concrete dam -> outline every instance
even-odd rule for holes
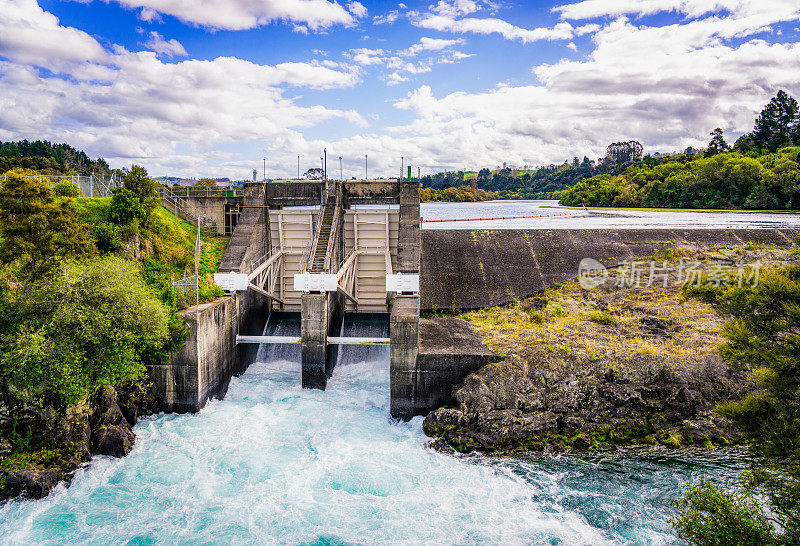
[[[505,304],[577,276],[580,260],[588,257],[612,266],[681,244],[693,246],[737,245],[749,242],[791,247],[797,230],[761,229],[638,229],[420,230],[419,183],[404,181],[289,182],[247,183],[243,195],[184,198],[179,201],[162,194],[163,206],[194,218],[202,211],[207,221],[231,235],[216,278],[229,295],[182,312],[187,325],[186,345],[170,357],[169,363],[149,368],[154,392],[164,412],[196,412],[212,397],[224,395],[231,376],[241,374],[254,359],[261,344],[299,345],[303,387],[324,389],[343,348],[361,345],[390,345],[390,412],[394,418],[407,419],[452,402],[451,390],[469,374],[496,358],[461,321],[420,319],[420,312],[465,310]],[[346,326],[359,316],[389,324],[368,337]],[[276,330],[273,323],[287,316],[297,327]]]

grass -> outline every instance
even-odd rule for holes
[[[172,212],[159,205],[152,213],[146,226],[135,224],[117,227],[124,246],[117,253],[128,259],[136,259],[141,263],[143,275],[148,284],[155,286],[164,294],[171,290],[171,281],[181,279],[194,273],[194,250],[197,231],[196,224],[176,218]],[[223,295],[223,291],[213,283],[213,274],[217,271],[229,239],[212,237],[209,233],[201,229],[200,237],[199,276],[199,294],[201,302],[207,302]],[[109,210],[111,197],[101,198],[77,198],[71,200],[79,219],[91,229],[98,225],[110,222]],[[191,303],[183,294],[176,294],[177,304],[181,309]]]

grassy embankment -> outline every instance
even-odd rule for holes
[[[145,281],[162,292],[170,289],[171,279],[178,280],[194,273],[194,252],[196,232],[196,225],[175,217],[173,213],[160,206],[155,209],[145,229],[138,226],[118,227],[109,223],[109,209],[112,198],[78,198],[73,201],[79,220],[97,237],[113,239],[108,243],[109,250],[126,258],[136,260],[140,263]],[[217,270],[230,239],[212,237],[209,233],[201,229],[199,268],[200,302],[206,302],[222,295],[223,291],[213,283],[213,275]],[[177,293],[177,304],[180,309],[192,303]],[[106,230],[110,231],[110,235],[100,234]]]

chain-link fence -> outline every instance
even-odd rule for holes
[[[80,190],[82,197],[105,197],[110,196],[112,189],[121,185],[121,177],[117,177],[115,172],[108,180],[104,180],[94,175],[49,175],[45,174],[23,175],[28,179],[36,180],[50,187],[52,187],[59,183],[65,182],[75,184]],[[5,181],[7,175],[3,175],[2,181]]]

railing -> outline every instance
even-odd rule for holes
[[[195,209],[186,199],[171,192],[169,188],[157,188],[157,194],[161,202],[162,206],[173,212],[176,217],[188,221],[193,220],[199,217],[201,219],[203,228],[214,236],[220,236],[216,223],[209,219],[199,210]]]
[[[243,188],[232,187],[227,188],[212,186],[193,186],[189,187],[161,187],[157,188],[159,198],[163,198],[171,199],[175,197],[182,198],[199,198],[222,197],[239,197],[245,194]]]

